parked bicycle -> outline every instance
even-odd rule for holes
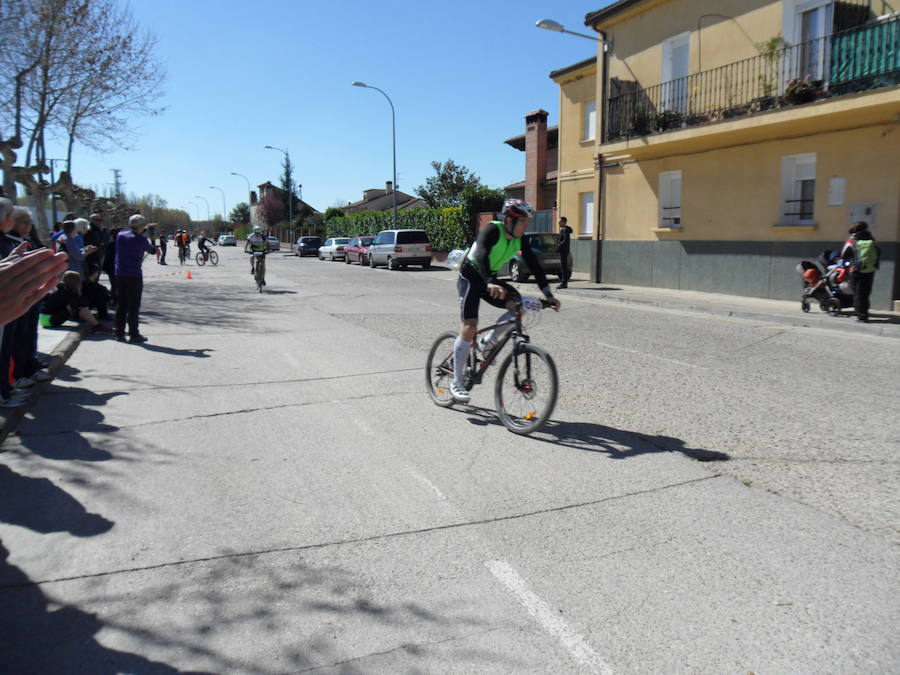
[[[481,383],[487,368],[496,362],[507,343],[512,345],[511,350],[501,362],[494,389],[496,410],[501,421],[514,434],[528,434],[538,430],[549,420],[555,406],[558,392],[558,373],[552,357],[543,349],[530,343],[530,338],[523,328],[523,315],[549,307],[549,301],[528,296],[517,298],[513,310],[516,314],[512,318],[477,331],[468,358],[464,379],[466,389],[470,391],[476,385]],[[455,403],[449,388],[453,380],[453,344],[459,333],[448,331],[437,337],[428,354],[426,366],[426,388],[433,401],[441,407],[450,407]],[[499,339],[490,349],[482,345],[489,331],[497,331]]]
[[[207,261],[214,265],[218,265],[218,256],[216,252],[210,249],[202,250],[202,249],[195,255],[195,263],[199,266],[205,265]]]

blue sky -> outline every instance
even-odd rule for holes
[[[459,0],[443,3],[400,0],[311,2],[307,0],[275,0],[262,4],[233,0],[134,0],[130,6],[139,23],[158,37],[158,55],[168,73],[162,101],[168,110],[160,117],[135,119],[135,150],[98,153],[77,146],[73,162],[74,182],[103,190],[112,182],[111,168],[120,168],[127,193],[161,195],[171,208],[186,207],[190,214],[206,218],[206,206],[195,194],[208,200],[212,213],[222,212],[222,194],[208,186],[224,189],[227,209],[247,197],[246,182],[229,172],[244,173],[253,186],[280,176],[282,154],[262,147],[267,144],[289,149],[304,200],[319,209],[360,199],[365,188],[382,187],[392,172],[390,106],[379,92],[350,86],[355,79],[385,90],[396,106],[398,182],[401,190],[412,192],[433,173],[430,162],[451,159],[475,172],[488,186],[499,187],[524,178],[524,154],[505,145],[502,140],[524,132],[524,114],[540,107],[550,112],[550,125],[558,123],[558,89],[548,77],[550,72],[597,54],[595,43],[578,37],[536,29],[533,24],[541,18],[553,18],[572,30],[585,33],[584,15],[611,2],[551,2],[532,0]]]

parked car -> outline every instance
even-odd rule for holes
[[[222,246],[236,246],[236,236],[229,234],[223,234],[218,237],[217,245]]]
[[[558,240],[558,235],[551,233],[526,233],[524,236],[527,240],[532,250],[538,259],[545,273],[549,275],[555,275],[561,278],[561,261],[560,256],[556,249]],[[504,266],[500,271],[500,275],[508,275],[513,281],[520,282],[526,281],[532,273],[520,252],[515,254]],[[569,253],[569,269],[572,269],[572,257]]]
[[[345,248],[345,262],[349,264],[355,261],[362,265],[368,265],[367,251],[375,237],[367,235],[352,238],[348,245]]]
[[[302,257],[308,255],[317,255],[318,251],[322,244],[322,240],[316,236],[303,236],[298,238],[295,244],[295,255]]]
[[[268,251],[279,251],[281,247],[280,241],[277,237],[273,236],[268,236],[266,239]]]
[[[350,241],[350,237],[340,237],[336,238],[330,238],[325,241],[323,245],[319,248],[318,255],[319,260],[323,260],[328,257],[332,262],[338,259],[344,259],[345,255],[345,247]]]
[[[420,265],[425,269],[430,268],[432,256],[432,246],[427,234],[424,230],[403,229],[405,230],[384,230],[378,233],[369,248],[367,255],[371,268],[383,264],[390,270],[394,270],[412,265]]]

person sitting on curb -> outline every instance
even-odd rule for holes
[[[53,327],[59,327],[69,320],[85,322],[92,332],[110,332],[109,328],[102,325],[90,310],[89,301],[83,292],[81,277],[78,273],[70,270],[64,273],[61,280],[56,289],[47,296],[43,302],[42,309],[43,314],[49,315],[49,324]]]

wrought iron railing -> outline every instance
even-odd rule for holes
[[[866,25],[776,50],[714,69],[611,97],[608,102],[605,142],[718,121],[791,105],[798,105],[824,98],[900,84],[900,15],[895,14]],[[636,83],[617,83],[621,89]]]

